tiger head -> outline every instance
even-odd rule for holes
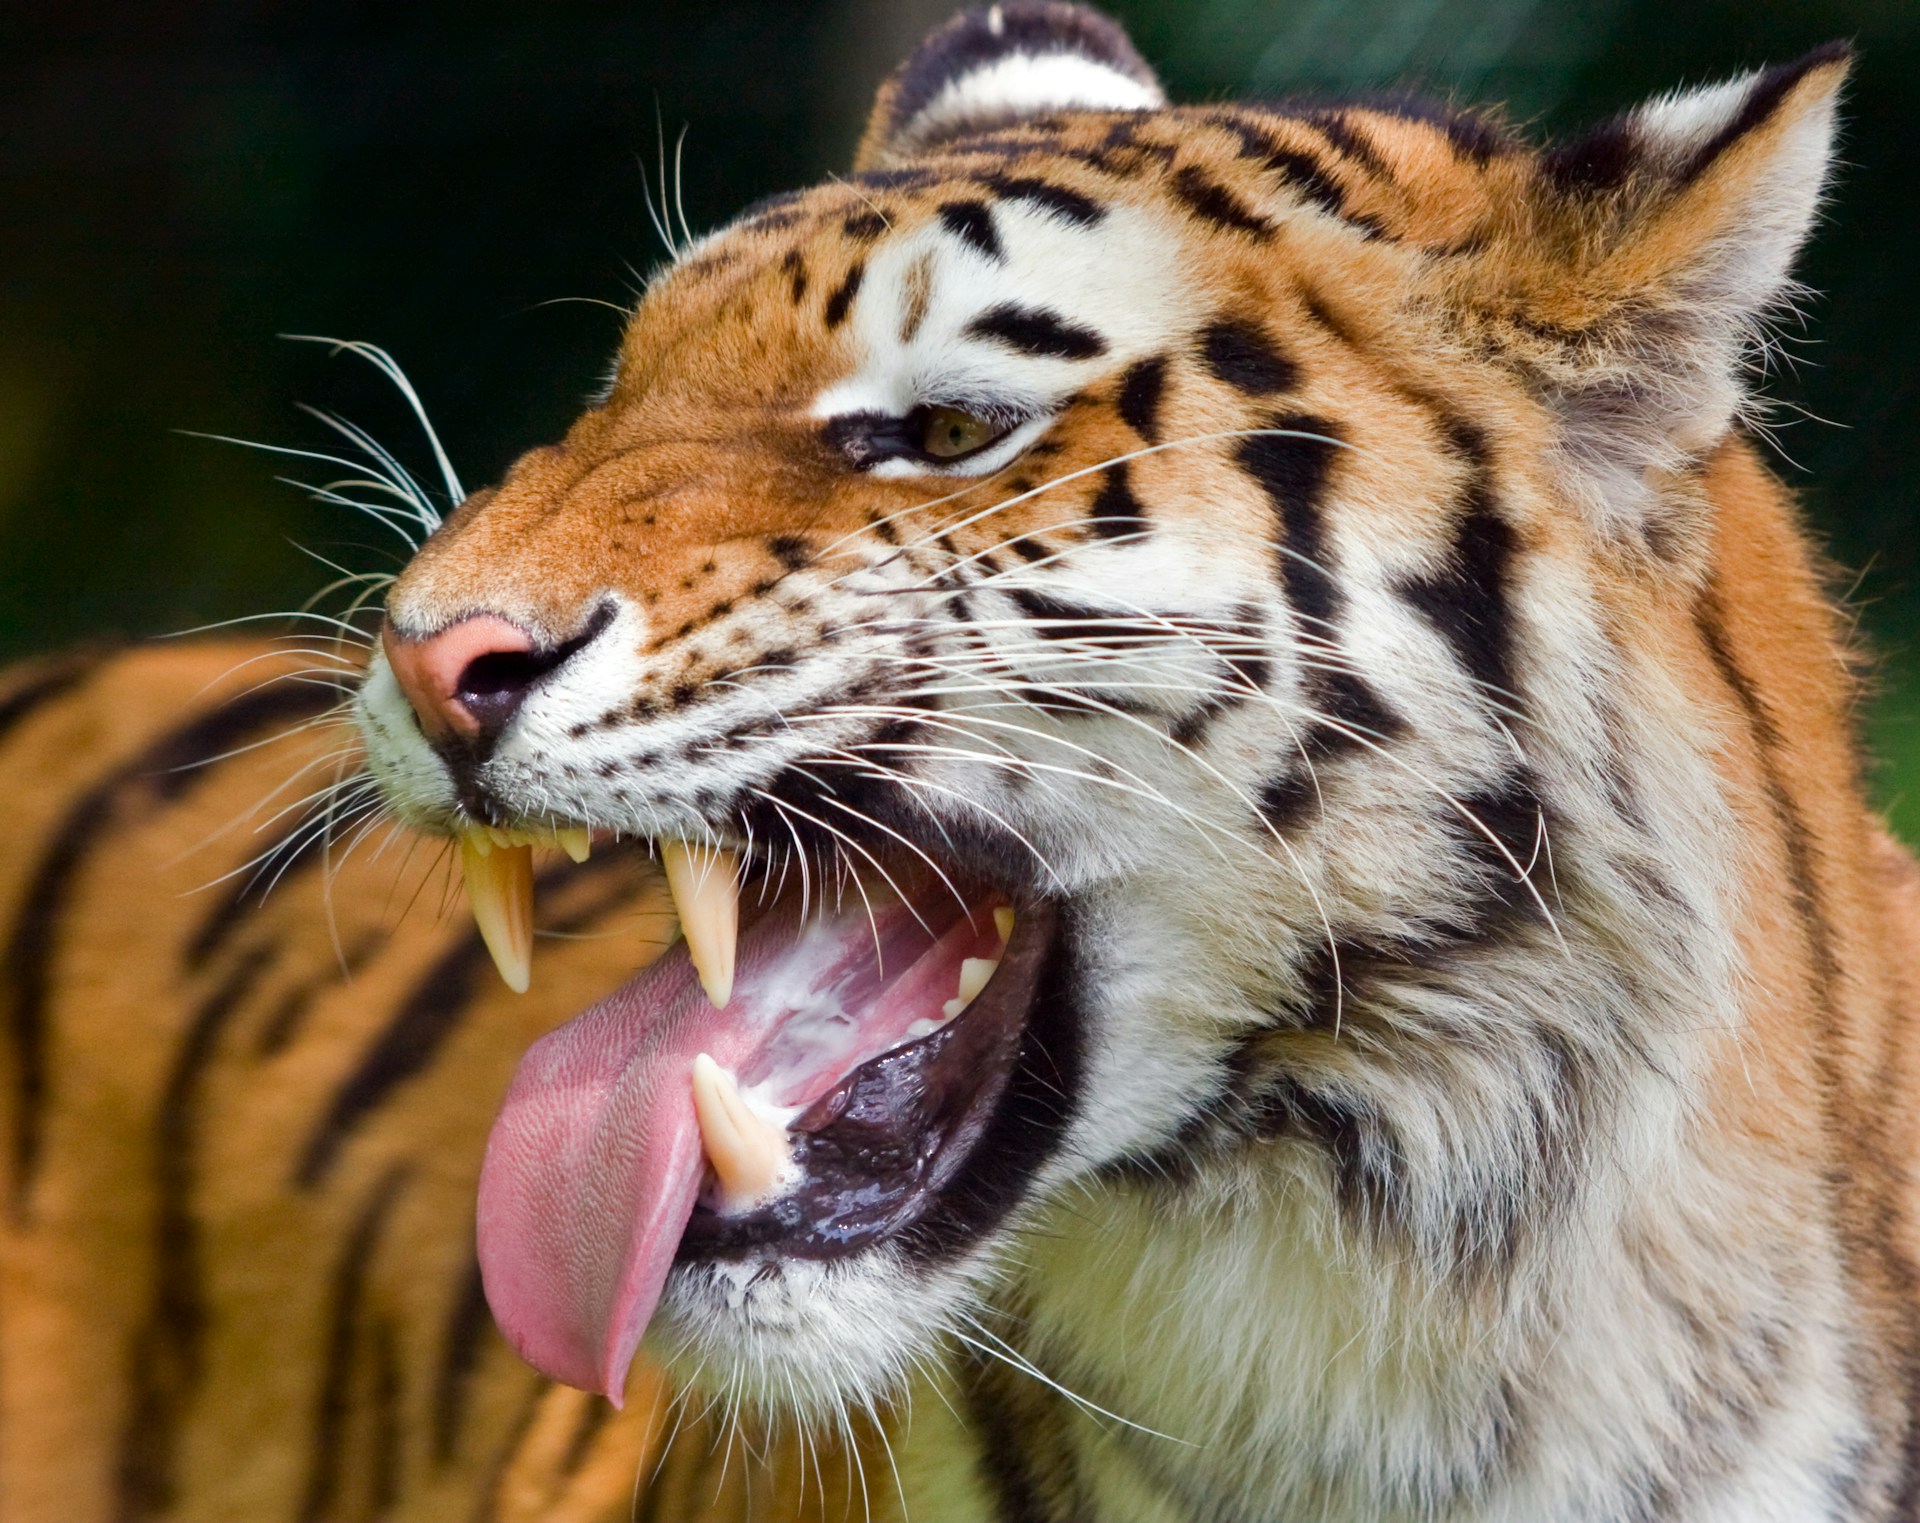
[[[1466,1283],[1606,1170],[1570,1174],[1558,1145],[1674,1032],[1718,1019],[1733,985],[1726,819],[1707,734],[1657,633],[1716,569],[1711,473],[1743,411],[1757,321],[1780,305],[1825,177],[1841,51],[1640,107],[1573,144],[1539,150],[1481,116],[1414,99],[1177,108],[1115,25],[1079,7],[1023,0],[956,17],[883,86],[851,176],[763,203],[679,253],[634,309],[607,387],[564,436],[458,507],[397,579],[357,712],[374,775],[403,820],[461,840],[476,911],[510,979],[527,978],[527,854],[534,844],[660,856],[685,940],[529,1052],[489,1143],[478,1226],[489,1300],[514,1345],[556,1378],[617,1396],[638,1343],[802,1404],[875,1394],[999,1297],[1064,1326],[1082,1268],[1144,1263],[1183,1211],[1275,1221],[1273,1253],[1347,1255],[1421,1284]],[[1640,1096],[1636,1136],[1657,1134],[1674,1100]],[[1643,993],[1682,988],[1653,1030]]]

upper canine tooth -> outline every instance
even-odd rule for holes
[[[731,1075],[704,1052],[697,1055],[692,1066],[692,1091],[703,1147],[728,1204],[746,1206],[764,1197],[777,1181],[788,1159],[786,1132],[760,1116],[741,1095]]]
[[[998,966],[998,959],[968,958],[962,961],[959,976],[957,994],[962,1001],[970,1002],[984,989]]]
[[[671,840],[662,844],[662,863],[691,959],[705,993],[715,1008],[723,1008],[730,1000],[734,978],[738,923],[738,888],[736,859],[733,851]]]
[[[584,863],[590,858],[591,838],[589,829],[585,827],[557,829],[553,834],[557,844],[574,863]]]
[[[525,992],[530,984],[533,915],[531,851],[530,847],[496,845],[494,839],[478,830],[467,830],[460,837],[462,873],[470,905],[478,929],[504,982],[516,992]]]

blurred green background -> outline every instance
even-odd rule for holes
[[[144,635],[301,603],[328,575],[295,544],[361,570],[393,564],[394,541],[273,481],[284,461],[184,435],[187,429],[314,447],[328,437],[296,404],[335,408],[428,464],[397,398],[366,366],[274,337],[300,331],[376,341],[405,364],[468,485],[487,482],[522,448],[556,435],[594,385],[615,341],[617,314],[659,252],[641,182],[684,131],[683,209],[696,230],[761,194],[816,180],[845,165],[875,83],[951,5],[944,0],[667,0],[419,3],[226,0],[128,5],[27,2],[0,11],[0,658],[110,632]],[[1177,98],[1198,99],[1421,82],[1464,99],[1497,102],[1537,133],[1559,132],[1677,83],[1707,81],[1847,35],[1862,48],[1836,197],[1803,272],[1820,297],[1773,392],[1782,401],[1781,461],[1842,565],[1879,659],[1873,734],[1883,795],[1909,839],[1920,840],[1920,541],[1911,531],[1906,458],[1920,438],[1913,356],[1920,343],[1920,3],[1910,0],[1118,0],[1113,5]]]

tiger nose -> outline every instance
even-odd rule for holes
[[[455,736],[488,742],[498,739],[536,681],[562,664],[579,647],[575,641],[542,652],[524,630],[497,615],[472,615],[428,637],[407,640],[396,635],[390,623],[383,629],[382,640],[389,667],[430,741]]]

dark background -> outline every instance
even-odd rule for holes
[[[331,576],[296,543],[358,571],[393,565],[398,542],[271,479],[291,462],[182,434],[190,429],[313,448],[328,436],[296,403],[341,410],[424,467],[429,460],[393,392],[359,361],[274,337],[289,331],[375,341],[407,367],[468,486],[487,482],[521,449],[560,432],[612,353],[619,314],[660,252],[641,186],[684,132],[684,216],[700,230],[754,197],[844,168],[874,84],[950,6],[937,0],[670,0],[332,4],[267,0],[131,5],[13,0],[0,15],[0,659],[107,632],[150,634],[300,604]],[[1797,55],[1836,35],[1856,39],[1862,57],[1847,111],[1846,168],[1803,273],[1814,290],[1793,370],[1775,377],[1785,471],[1842,564],[1879,659],[1880,689],[1869,730],[1886,758],[1881,789],[1910,838],[1920,838],[1920,551],[1903,467],[1920,434],[1913,356],[1920,345],[1920,3],[1892,0],[1115,0],[1176,99],[1218,98],[1420,81],[1467,100],[1496,101],[1538,134],[1560,132],[1651,93]]]

